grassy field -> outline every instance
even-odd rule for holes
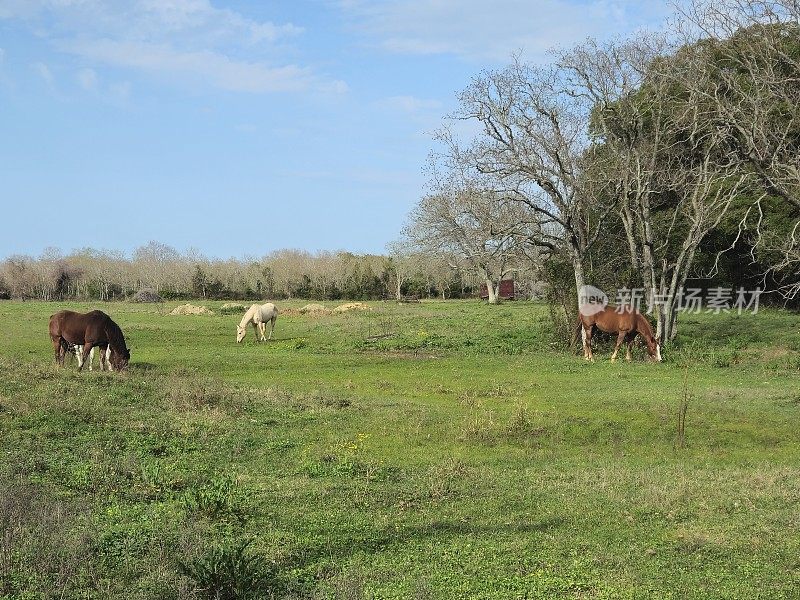
[[[0,598],[723,598],[798,598],[800,574],[800,316],[768,310],[755,315],[692,315],[682,320],[680,336],[661,364],[646,363],[640,347],[632,364],[608,362],[609,348],[600,348],[595,365],[556,349],[544,305],[519,302],[490,307],[475,301],[412,304],[370,303],[372,310],[313,317],[290,312],[278,318],[275,341],[256,345],[251,330],[242,345],[234,343],[238,315],[220,315],[218,302],[203,303],[218,312],[213,316],[169,316],[174,305],[102,304],[123,329],[133,356],[127,374],[76,373],[76,363],[58,371],[46,329],[49,315],[64,306],[84,311],[98,305],[1,302],[0,316]],[[685,443],[677,437],[677,414],[686,400]]]

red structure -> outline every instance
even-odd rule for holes
[[[511,279],[500,280],[499,293],[499,298],[502,300],[515,300],[515,282]],[[489,296],[486,284],[481,284],[480,297],[482,299],[488,299]]]

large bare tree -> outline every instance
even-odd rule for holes
[[[593,166],[585,170],[584,178],[605,188],[617,206],[626,234],[631,262],[647,292],[648,305],[657,316],[657,335],[662,342],[674,338],[677,331],[677,313],[685,283],[693,270],[697,251],[708,234],[717,228],[752,178],[729,149],[728,132],[719,124],[717,107],[708,100],[709,90],[718,83],[704,66],[709,59],[704,44],[672,48],[664,38],[650,35],[601,45],[591,40],[559,55],[558,62],[574,93],[586,98],[594,107],[589,129],[597,140],[589,155]]]
[[[525,258],[523,250],[536,233],[536,224],[530,222],[527,212],[521,204],[484,187],[477,181],[465,176],[464,171],[452,170],[443,173],[434,167],[432,171],[431,191],[423,197],[412,211],[404,234],[415,246],[428,252],[451,257],[454,265],[463,260],[486,284],[490,303],[497,303],[500,281],[513,271],[518,260]]]
[[[528,220],[536,223],[536,243],[552,251],[565,253],[572,265],[577,291],[585,284],[586,262],[589,250],[602,232],[604,219],[611,208],[584,177],[586,155],[592,143],[587,127],[592,109],[591,100],[575,92],[563,71],[555,66],[545,68],[526,64],[517,59],[508,68],[479,75],[462,94],[457,118],[478,120],[482,125],[484,135],[477,140],[472,150],[476,170],[492,179],[498,198],[516,200],[525,206]]]

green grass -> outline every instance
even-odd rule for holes
[[[56,370],[47,333],[48,316],[60,308],[88,309],[91,305],[0,302],[0,598],[302,598],[795,598],[800,584],[800,414],[800,317],[782,310],[739,316],[688,315],[664,365],[645,362],[639,347],[634,364],[608,362],[610,347],[600,347],[594,365],[557,349],[551,338],[545,306],[513,302],[496,307],[456,301],[413,304],[369,303],[373,310],[315,317],[289,313],[279,317],[273,342],[254,344],[252,328],[241,345],[235,343],[236,316],[168,316],[174,305],[102,305],[122,327],[133,354],[128,374],[76,373],[76,365]],[[686,379],[689,396],[685,449],[676,448],[676,421]],[[303,302],[284,302],[278,308],[297,309]]]

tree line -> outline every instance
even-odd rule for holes
[[[687,284],[765,287],[772,297],[795,303],[800,295],[800,6],[791,0],[693,0],[684,4],[667,29],[603,43],[592,40],[553,52],[549,64],[529,64],[516,57],[508,67],[481,73],[461,93],[454,121],[473,123],[478,133],[471,137],[457,134],[446,124],[438,134],[439,147],[430,157],[428,190],[411,214],[404,234],[407,245],[464,261],[493,289],[507,272],[526,262],[548,282],[554,302],[562,304],[564,320],[573,320],[580,290],[587,284],[608,288],[639,288],[645,290],[645,308],[655,316],[659,341],[673,340],[677,330],[678,302]]]
[[[273,299],[302,298],[323,300],[346,299],[360,300],[417,297],[460,298],[474,296],[479,290],[480,282],[465,264],[442,260],[440,256],[417,253],[394,252],[383,255],[358,255],[344,251],[311,253],[298,250],[280,250],[258,259],[210,259],[192,251],[183,253],[163,243],[151,242],[129,254],[87,248],[64,254],[56,249],[49,249],[40,256],[10,256],[0,263],[0,298],[51,300],[127,300],[141,290],[151,290],[166,299],[183,298],[227,299]],[[521,292],[536,290],[535,281],[522,281]]]

